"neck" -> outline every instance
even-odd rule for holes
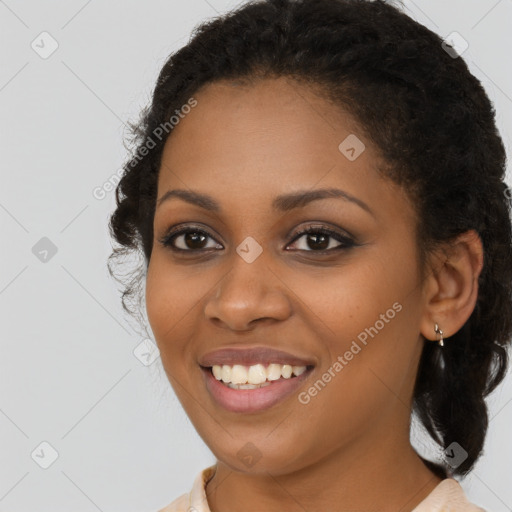
[[[263,510],[267,512],[280,512],[284,509],[293,512],[333,510],[360,510],[377,512],[411,512],[435,487],[442,480],[428,468],[411,446],[408,437],[399,443],[387,436],[373,437],[374,446],[362,446],[362,442],[353,443],[306,467],[294,472],[276,476],[267,471],[257,474],[245,473],[232,470],[224,463],[218,460],[216,472],[205,489],[211,512],[255,512]]]

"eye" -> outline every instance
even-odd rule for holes
[[[343,249],[347,249],[356,245],[354,241],[351,238],[333,230],[325,226],[310,226],[295,234],[293,240],[294,242],[304,237],[304,242],[298,250],[309,252],[316,252],[320,254],[324,254]],[[332,243],[334,240],[338,242],[338,246],[333,247]],[[312,250],[306,250],[307,247],[312,248]]]
[[[354,241],[348,236],[342,234],[322,225],[318,226],[310,226],[302,230],[295,234],[292,243],[304,237],[304,244],[296,250],[307,252],[315,252],[321,254],[331,253],[338,250],[347,249],[356,245]],[[222,245],[216,242],[214,238],[206,231],[200,228],[192,226],[182,228],[173,228],[158,241],[163,245],[176,252],[199,252],[211,249],[223,249]],[[338,246],[332,247],[332,241],[338,241]],[[207,242],[209,238],[211,242],[209,247]]]
[[[207,249],[216,248],[222,248],[222,245],[215,243],[211,247],[205,246],[205,240],[209,239],[214,240],[207,232],[201,229],[190,226],[190,227],[179,229],[171,229],[164,237],[160,239],[160,243],[164,246],[169,248],[174,251],[189,252],[195,252]]]

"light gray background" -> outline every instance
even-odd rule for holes
[[[144,338],[121,310],[119,294],[105,267],[111,247],[106,223],[114,205],[114,193],[107,193],[103,200],[94,199],[93,188],[102,186],[120,168],[126,156],[122,141],[126,121],[135,119],[141,107],[147,103],[158,73],[169,53],[186,43],[193,27],[204,19],[225,12],[240,2],[223,0],[151,1],[47,0],[0,0],[0,67],[1,161],[0,215],[2,234],[0,285],[1,336],[0,383],[0,511],[155,511],[189,489],[196,474],[215,460],[186,417],[163,373],[159,359],[147,367],[132,353]],[[512,4],[510,0],[405,1],[406,12],[444,37],[456,30],[470,43],[464,57],[496,106],[499,127],[510,155],[512,126],[512,73],[510,63]],[[509,436],[512,419],[512,379],[511,375],[489,399],[491,421],[483,458],[463,485],[470,498],[493,512],[512,511],[512,448]],[[60,46],[48,59],[42,59],[30,46],[42,31],[48,31]],[[57,253],[44,264],[31,250],[45,236],[57,247]],[[39,466],[51,453],[41,442],[47,441],[59,454],[47,470]]]

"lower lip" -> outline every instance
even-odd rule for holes
[[[214,377],[210,368],[201,368],[205,379],[206,386],[211,395],[217,403],[225,409],[232,412],[248,413],[261,411],[269,408],[288,397],[296,391],[309,376],[313,372],[311,367],[299,376],[286,379],[281,378],[264,387],[253,389],[243,389],[239,390],[230,388],[223,384]]]

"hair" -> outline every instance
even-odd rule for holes
[[[227,80],[251,84],[257,79],[284,77],[322,92],[323,97],[351,114],[383,158],[382,175],[405,188],[415,207],[418,219],[417,238],[422,267],[434,248],[453,242],[458,235],[473,229],[480,235],[484,250],[484,265],[478,280],[478,298],[471,316],[460,330],[446,339],[442,349],[434,342],[424,344],[414,389],[413,410],[430,436],[444,450],[456,441],[467,453],[467,458],[453,469],[446,459],[439,464],[423,459],[424,463],[439,476],[468,474],[481,454],[489,422],[485,397],[498,386],[506,374],[512,330],[512,256],[511,195],[505,181],[506,152],[495,123],[495,110],[479,81],[469,71],[462,57],[447,53],[442,38],[383,0],[258,0],[197,25],[188,44],[169,56],[160,73],[151,99],[135,123],[130,123],[132,152],[123,167],[124,173],[116,189],[116,208],[110,218],[109,230],[118,245],[108,259],[109,273],[125,286],[121,299],[125,310],[134,316],[143,278],[151,256],[158,178],[163,147],[171,131],[161,138],[162,126],[203,87],[216,81]],[[121,278],[116,277],[113,262],[133,252],[143,256],[146,268]]]

